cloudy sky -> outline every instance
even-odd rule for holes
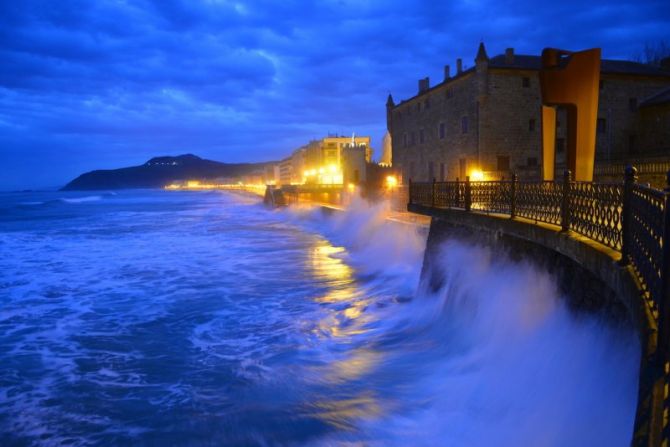
[[[668,0],[578,1],[459,1],[339,0],[335,1],[121,0],[0,0],[0,189],[57,187],[83,171],[140,164],[152,156],[191,153],[217,160],[234,162],[278,159],[309,140],[331,133],[371,135],[377,149],[385,129],[385,98],[390,91],[396,100],[414,95],[418,78],[430,76],[433,84],[441,79],[443,66],[462,56],[465,66],[471,66],[479,41],[484,40],[490,57],[512,46],[520,54],[537,54],[546,46],[574,49],[601,46],[605,58],[630,58],[640,53],[646,43],[670,41],[670,7]]]

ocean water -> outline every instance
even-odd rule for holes
[[[220,192],[127,191],[115,193],[0,193],[0,445],[90,445],[411,446],[625,446],[631,438],[635,410],[640,346],[633,331],[591,315],[575,314],[565,307],[551,275],[530,264],[514,263],[499,254],[454,240],[444,243],[439,263],[447,278],[442,290],[428,294],[419,279],[426,235],[415,227],[385,221],[385,205],[369,206],[356,199],[346,212],[327,216],[317,209],[267,210],[255,198]]]

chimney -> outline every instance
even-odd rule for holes
[[[429,89],[429,77],[425,77],[427,78],[421,79],[418,82],[418,87],[419,93],[423,93],[425,91]]]
[[[512,65],[514,62],[514,48],[507,48],[505,51],[505,64],[508,65]]]
[[[445,81],[449,79],[450,77],[450,65],[445,65],[444,68],[444,79]]]
[[[457,75],[461,74],[462,72],[462,60],[463,59],[459,58],[456,60],[457,68]]]

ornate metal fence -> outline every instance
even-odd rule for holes
[[[541,222],[558,225],[561,223],[561,211],[563,191],[563,185],[559,183],[549,182],[519,182],[516,186],[516,212],[517,216],[526,218]]]
[[[637,169],[628,166],[625,173],[625,182],[610,184],[572,181],[568,172],[560,182],[519,182],[514,174],[511,181],[469,182],[443,182],[409,183],[409,205],[420,205],[434,209],[453,208],[471,212],[504,214],[514,219],[518,217],[560,226],[562,231],[572,231],[622,253],[620,265],[629,266],[637,278],[658,330],[658,343],[653,355],[649,360],[651,370],[656,371],[653,381],[661,384],[661,416],[662,422],[641,435],[645,445],[670,445],[670,436],[667,416],[670,412],[670,399],[665,391],[670,383],[670,171],[667,172],[667,187],[663,191],[637,184]],[[653,397],[644,398],[637,412],[656,411],[651,409]],[[638,414],[638,416],[650,420],[648,415]]]
[[[636,168],[628,167],[624,183],[604,184],[572,181],[568,172],[560,182],[519,182],[514,174],[511,181],[470,182],[468,177],[465,182],[409,182],[409,203],[438,209],[453,208],[476,212],[502,214],[560,226],[565,231],[572,231],[621,252],[621,264],[631,265],[649,300],[654,315],[659,319],[660,343],[670,351],[670,326],[670,304],[670,208],[670,171],[668,175],[668,189],[661,191],[637,184]]]

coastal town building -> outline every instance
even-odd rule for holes
[[[282,185],[295,184],[344,184],[366,182],[366,164],[371,162],[372,155],[371,140],[370,136],[329,136],[319,140],[314,140],[296,150],[288,157],[280,162],[277,168],[278,176],[276,184]]]
[[[479,179],[494,179],[509,176],[515,171],[520,178],[539,179],[541,174],[541,157],[542,135],[539,72],[541,65],[541,56],[517,55],[511,47],[503,54],[490,58],[481,42],[472,68],[464,69],[461,58],[456,61],[456,74],[452,76],[448,64],[444,69],[444,80],[431,88],[427,77],[418,81],[418,95],[396,104],[390,94],[387,100],[387,128],[391,138],[393,166],[405,180],[451,180],[468,176]],[[665,59],[660,67],[629,61],[602,59],[596,144],[596,164],[620,162],[633,158],[637,160],[656,157],[668,157],[670,153],[670,105],[670,61]],[[556,150],[557,172],[565,169],[566,115],[559,109],[557,116]]]

